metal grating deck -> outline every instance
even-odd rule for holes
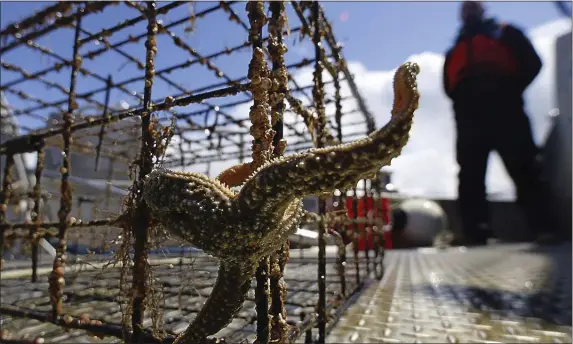
[[[327,339],[328,343],[352,342],[361,343],[464,343],[479,342],[494,343],[499,342],[522,343],[571,343],[571,243],[544,249],[522,244],[518,245],[500,245],[477,249],[453,248],[443,251],[429,249],[414,251],[388,251],[386,258],[387,271],[383,280],[368,287],[358,301],[347,310]]]
[[[398,250],[386,252],[386,273],[381,282],[375,281],[367,287],[355,303],[346,310],[327,338],[327,343],[353,342],[358,343],[465,343],[478,342],[571,343],[571,244],[541,250],[529,245],[501,245],[479,249],[454,248],[442,251],[427,249],[415,251]],[[157,275],[169,285],[164,314],[168,331],[176,333],[183,330],[196,313],[208,292],[216,274],[214,260],[197,258],[193,263],[193,272],[182,266],[163,266],[158,268]],[[97,277],[97,271],[78,272],[76,281],[66,288],[69,293],[66,303],[71,314],[91,313],[93,318],[100,318],[112,323],[118,323],[120,314],[116,290],[112,287],[119,276],[117,269],[112,269],[102,277]],[[297,322],[301,310],[309,311],[316,305],[317,291],[316,278],[316,260],[312,258],[298,258],[294,254],[289,264],[286,279],[289,286],[287,297],[288,320]],[[3,317],[0,321],[2,329],[10,332],[14,338],[43,338],[47,342],[71,343],[80,342],[93,343],[120,342],[110,337],[100,340],[89,337],[82,331],[65,331],[50,324],[42,324],[34,320]],[[2,279],[0,291],[2,302],[42,310],[50,309],[46,294],[46,283],[24,283],[24,279]],[[226,328],[219,333],[233,343],[254,341],[255,335],[254,307],[252,292],[240,315]],[[329,252],[327,276],[327,297],[330,301],[336,296],[339,285],[332,253]],[[181,299],[179,285],[190,278],[195,286],[187,286]],[[354,271],[349,261],[346,280],[352,285]],[[306,336],[302,336],[297,342],[303,343]],[[179,301],[185,302],[179,310]]]
[[[154,274],[164,285],[165,303],[162,307],[164,312],[165,330],[171,334],[177,334],[183,331],[198,312],[209,295],[217,275],[218,265],[216,259],[200,254],[181,265],[163,263],[154,267]],[[99,268],[67,273],[68,283],[65,289],[64,313],[78,317],[84,314],[89,314],[91,318],[101,320],[108,324],[120,324],[121,320],[120,302],[121,298],[118,287],[121,271],[117,268],[108,267],[103,273]],[[287,320],[294,325],[300,321],[301,312],[307,315],[311,314],[317,305],[318,297],[317,268],[316,250],[310,249],[303,255],[297,250],[292,250],[290,260],[285,272],[285,278],[288,288],[285,306],[287,313]],[[10,340],[25,340],[32,341],[40,338],[46,343],[119,343],[123,341],[113,337],[106,337],[102,340],[91,336],[80,330],[66,330],[50,323],[43,323],[32,319],[11,317],[0,313],[0,329]],[[46,313],[51,309],[48,294],[48,284],[46,275],[42,275],[38,283],[30,283],[28,277],[0,279],[0,300],[3,305],[11,305]],[[253,290],[252,288],[240,313],[228,326],[217,333],[215,337],[224,337],[229,343],[252,343],[256,337],[256,315]],[[327,252],[327,302],[334,304],[340,291],[340,279],[337,274],[335,252],[331,246]],[[359,286],[355,283],[355,269],[349,268],[345,273],[348,291],[356,290]],[[148,327],[151,325],[151,319],[147,311],[143,324]],[[330,314],[335,315],[342,310],[341,305],[330,310]],[[365,260],[360,261],[361,272],[366,270]]]

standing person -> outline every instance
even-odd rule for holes
[[[477,1],[467,1],[462,4],[461,11],[462,26],[454,45],[446,54],[443,79],[446,94],[453,102],[457,131],[456,153],[459,166],[458,200],[464,234],[469,245],[484,245],[492,234],[486,197],[485,179],[489,152],[496,149],[516,187],[518,204],[524,209],[530,226],[537,232],[539,241],[550,242],[554,239],[552,232],[555,228],[550,222],[552,218],[546,196],[549,189],[542,179],[537,148],[533,138],[529,120],[524,110],[523,92],[539,73],[542,63],[531,43],[519,29],[511,25],[499,23],[495,19],[485,18],[483,5]]]

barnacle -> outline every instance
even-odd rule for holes
[[[276,252],[290,235],[295,232],[303,216],[302,199],[308,195],[319,194],[355,185],[358,180],[375,173],[399,154],[408,140],[414,112],[417,108],[419,97],[416,80],[420,68],[414,63],[406,63],[398,68],[394,81],[395,100],[390,123],[366,137],[353,142],[309,151],[284,157],[279,157],[265,163],[248,176],[238,192],[233,191],[228,184],[239,184],[251,167],[247,164],[234,167],[222,173],[217,180],[198,173],[176,172],[157,168],[145,178],[143,190],[143,197],[155,219],[169,231],[220,260],[219,274],[211,295],[200,312],[184,333],[177,338],[176,343],[200,343],[229,323],[242,305],[259,260]]]
[[[246,6],[251,27],[249,31],[249,38],[253,47],[253,51],[248,71],[247,76],[251,81],[251,90],[253,98],[253,104],[251,107],[249,117],[252,124],[250,132],[254,139],[252,149],[252,161],[251,166],[254,170],[270,159],[273,150],[272,143],[275,132],[271,127],[269,119],[270,108],[269,99],[269,93],[272,89],[273,83],[270,77],[270,71],[265,58],[265,53],[262,46],[261,33],[262,27],[266,24],[267,20],[264,10],[264,3],[261,1],[249,1]]]
[[[271,123],[277,132],[274,138],[274,156],[283,156],[286,148],[286,142],[283,138],[283,116],[285,108],[285,96],[288,92],[288,73],[285,63],[285,55],[287,48],[283,41],[282,33],[287,22],[285,2],[276,1],[269,4],[270,15],[268,28],[269,34],[268,49],[273,68],[271,74],[272,86],[269,95],[269,102],[271,106]],[[286,323],[286,311],[284,306],[286,295],[286,284],[283,279],[284,269],[289,257],[289,245],[288,240],[282,243],[281,248],[269,257],[269,266],[270,270],[269,279],[271,304],[269,314],[270,318],[269,329],[271,342],[279,344],[288,343],[288,334],[290,326]],[[264,296],[260,292],[255,294],[255,298],[261,301]],[[257,302],[257,309],[264,307],[263,302]],[[263,283],[258,290],[265,288]],[[261,323],[257,326],[266,326]],[[260,337],[260,341],[266,340]]]

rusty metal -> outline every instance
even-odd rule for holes
[[[131,37],[113,45],[105,44],[105,47],[98,50],[89,52],[81,56],[82,59],[87,58],[91,60],[103,53],[109,50],[114,50],[128,43],[136,42],[145,37],[145,32],[135,37]],[[55,64],[55,66],[35,73],[33,74],[0,86],[0,89],[10,86],[28,79],[35,79],[40,76],[59,69],[62,65]],[[95,94],[106,90],[105,85],[104,87],[80,94],[77,95],[78,98],[88,99]],[[210,8],[197,14],[197,16],[202,16],[215,11],[221,7],[219,5]],[[41,109],[41,107],[34,107],[15,111],[14,114],[21,114]],[[182,19],[165,26],[167,29],[181,24],[185,22],[187,18]],[[66,99],[47,104],[50,106],[58,106],[65,103]],[[115,86],[119,89],[125,84],[136,80],[128,80],[130,81],[117,84]],[[162,8],[166,11],[173,6],[167,5]],[[106,35],[102,35],[104,44]],[[185,65],[186,66],[193,63],[192,61]],[[136,79],[141,81],[144,77]],[[194,92],[202,92],[201,90],[197,90]],[[95,103],[97,104],[103,107],[103,104]],[[141,66],[143,69],[143,64],[139,63]],[[100,80],[105,82],[105,78]],[[198,59],[193,62],[199,62]],[[162,71],[166,73],[168,71]]]
[[[329,229],[328,233],[334,237],[336,241],[338,248],[337,265],[338,269],[338,273],[340,280],[340,298],[343,299],[346,297],[346,281],[345,277],[346,253],[346,246],[342,237],[339,232],[334,229]]]
[[[13,154],[7,154],[5,164],[3,172],[2,189],[1,197],[0,202],[0,224],[4,225],[7,224],[7,214],[8,208],[11,192],[14,165],[15,163]],[[4,234],[5,230],[3,227],[1,231],[2,236],[0,238],[0,259],[3,259],[4,247],[5,244],[4,239]]]
[[[0,225],[0,229],[13,231],[20,230],[28,230],[35,228],[42,229],[59,228],[59,222],[43,222],[41,223],[19,223],[9,224],[5,223]],[[68,228],[73,228],[92,227],[114,225],[116,220],[114,219],[105,219],[89,221],[83,221],[80,219],[72,222],[68,223]]]
[[[197,62],[202,65],[206,65],[207,68],[212,71],[217,78],[224,78],[230,86],[238,85],[239,81],[231,79],[227,76],[211,62],[213,56],[203,56],[190,46],[184,42],[184,40],[168,29],[169,25],[165,26],[158,23],[158,34],[167,34],[172,40],[175,45],[190,53],[195,59],[190,61]],[[173,69],[155,71],[155,77],[160,79],[165,82],[174,87],[185,94],[189,94],[193,92],[172,81],[163,75],[163,73],[173,72]],[[219,114],[223,115],[227,120],[234,121],[232,116],[221,111],[219,107],[204,100],[202,104],[207,105],[210,110],[215,110]],[[141,69],[144,65],[134,57],[124,52],[117,48],[112,48],[130,61],[138,65]],[[143,12],[145,7],[136,5],[130,2],[125,3]],[[234,13],[225,2],[220,2],[220,6],[226,11],[228,10]],[[238,46],[242,48],[245,46]],[[232,51],[233,49],[228,50]]]
[[[58,19],[51,25],[39,30],[35,30],[23,36],[16,32],[14,33],[15,39],[14,41],[0,48],[0,55],[4,54],[21,44],[28,41],[44,35],[60,27],[71,24],[78,20],[77,15],[70,15]],[[106,7],[110,5],[116,5],[118,2],[110,1],[108,2],[92,2],[87,4],[79,16],[82,17],[91,13],[102,11]]]
[[[173,100],[150,105],[150,112],[167,110],[174,106],[184,106],[193,103],[199,103],[205,99],[223,97],[236,94],[239,92],[245,92],[250,88],[250,84],[241,84],[237,86],[227,87],[213,91],[206,92],[199,94],[177,98]],[[18,153],[31,152],[35,149],[36,142],[44,138],[53,136],[64,133],[63,128],[49,130],[43,133],[26,136],[24,141],[20,138],[12,139],[0,144],[0,154],[6,154],[5,152],[13,149],[17,149]],[[68,129],[72,132],[92,127],[95,125],[100,125],[107,124],[131,117],[140,116],[146,113],[146,109],[141,108],[131,111],[124,111],[108,117],[84,122],[73,125]]]
[[[342,98],[340,92],[341,92],[340,77],[340,63],[336,63],[335,68],[335,72],[333,78],[333,82],[335,90],[334,99],[335,97],[335,106],[336,110],[335,114],[335,118],[337,137],[338,141],[342,143],[342,123],[341,121],[343,113],[342,112],[342,103],[341,105]]]
[[[70,97],[72,91],[53,81],[39,77],[33,78],[33,79],[40,82],[50,89],[56,89],[69,97]],[[27,71],[20,67],[12,64],[7,63],[2,61],[0,64],[4,69],[11,71],[16,72],[20,74],[25,78],[32,79]],[[74,93],[74,97],[83,99],[91,104],[99,107],[103,107],[102,103],[92,100],[89,96],[75,95]],[[28,110],[22,110],[25,111],[34,111],[53,105],[48,103],[43,102],[38,106]],[[20,114],[23,112],[20,110],[15,110],[14,114]]]
[[[105,96],[104,107],[102,115],[103,118],[106,118],[108,115],[110,96],[112,88],[113,83],[111,74],[109,75],[107,81],[107,87]],[[102,124],[101,127],[98,138],[98,143],[96,148],[95,169],[97,171],[99,167],[99,163],[101,150],[103,142],[105,131],[105,124]]]
[[[369,232],[372,230],[367,225],[363,225],[361,232],[362,239],[365,245],[364,252],[366,263],[366,275],[368,279],[370,272],[370,249]],[[368,217],[367,210],[368,208],[366,203],[369,196],[372,196],[367,186],[367,180],[363,180],[363,190],[364,194],[363,201],[364,217]]]
[[[73,61],[68,60],[52,51],[52,50],[37,43],[31,40],[26,41],[26,46],[30,48],[38,51],[47,56],[55,59],[61,61],[55,64],[59,70],[64,67],[70,67],[73,65]],[[99,80],[105,83],[107,88],[107,80],[106,78],[88,70],[84,67],[80,67],[79,72],[84,76],[89,76]],[[122,86],[117,84],[116,88],[125,94],[136,98],[140,101],[140,97],[138,95],[134,95],[129,91]],[[92,104],[95,104],[98,108],[104,105],[92,100],[89,96],[85,97],[79,96],[79,98],[83,98]],[[80,32],[84,34],[90,34],[90,32],[84,29],[80,28]],[[116,48],[115,49],[111,49],[121,54],[124,52],[117,48]],[[52,105],[43,103],[45,104],[41,104],[46,107],[50,107]],[[66,93],[64,88],[62,92]],[[136,62],[141,63],[137,59]]]
[[[283,156],[286,146],[284,138],[284,114],[286,105],[284,98],[288,91],[288,74],[284,59],[286,51],[282,34],[287,21],[285,4],[281,2],[271,2],[269,6],[271,14],[269,21],[269,33],[268,50],[272,62],[271,81],[278,86],[270,92],[269,96],[271,104],[271,125],[274,132],[273,143],[274,148],[273,157]],[[288,239],[281,248],[270,259],[270,280],[271,306],[270,310],[271,320],[271,327],[270,340],[274,343],[288,343],[288,327],[284,325],[287,320],[287,313],[285,307],[285,302],[287,290],[284,280],[284,271],[290,255],[289,248],[290,243]]]
[[[146,280],[146,271],[148,267],[147,254],[148,234],[150,219],[149,212],[139,193],[135,198],[136,204],[135,216],[132,229],[135,240],[134,247],[134,262],[132,287],[134,294],[132,309],[131,324],[133,333],[131,340],[134,344],[142,341],[143,321],[145,309],[144,301],[147,295]],[[153,165],[153,159],[152,148],[154,141],[151,131],[151,118],[152,114],[151,93],[154,79],[155,67],[155,56],[157,52],[156,37],[158,30],[156,15],[156,1],[149,1],[147,5],[146,15],[148,20],[147,30],[146,51],[145,82],[141,132],[142,132],[142,140],[139,169],[137,184],[138,190],[146,175],[152,171]]]
[[[269,304],[268,300],[269,292],[269,258],[263,258],[259,263],[256,273],[255,281],[256,281],[255,297],[256,301],[257,325],[257,343],[268,344],[270,340],[270,325],[268,317],[268,312]]]
[[[310,328],[305,331],[304,332],[305,338],[304,343],[311,343],[312,341],[312,329]],[[302,322],[306,320],[307,318],[306,313],[303,311],[301,311],[299,317],[300,315],[300,321]]]
[[[60,2],[56,4],[48,7],[37,12],[33,15],[23,20],[13,24],[8,25],[4,30],[0,31],[0,38],[5,38],[9,35],[13,35],[21,31],[26,30],[39,23],[43,23],[47,20],[54,18],[58,13],[64,13],[69,12],[72,8],[72,3],[68,2]]]
[[[313,37],[313,41],[315,48],[315,63],[313,75],[314,85],[312,93],[317,116],[316,131],[316,147],[321,148],[325,146],[325,140],[326,118],[324,106],[324,86],[322,78],[323,67],[322,62],[323,58],[322,41],[323,34],[321,30],[321,14],[319,10],[319,2],[314,2],[312,8],[312,21],[314,28]],[[317,321],[318,331],[318,336],[317,343],[325,343],[326,333],[326,252],[326,224],[322,216],[326,213],[326,205],[325,200],[319,197],[319,204],[318,213],[321,217],[318,226],[318,302],[316,311],[318,315]]]
[[[341,44],[337,43],[333,33],[332,27],[329,21],[325,18],[322,22],[325,32],[325,39],[333,54],[335,60],[343,74],[348,81],[349,88],[353,96],[356,100],[362,114],[363,114],[369,133],[374,132],[376,125],[373,115],[372,115],[360,93],[352,75],[349,70],[345,60],[342,57],[341,52],[342,48]],[[320,12],[323,13],[322,7]]]
[[[73,53],[73,64],[71,74],[69,91],[68,108],[63,117],[64,121],[64,127],[62,128],[63,146],[62,152],[61,183],[60,191],[61,195],[60,204],[60,208],[58,212],[59,223],[58,230],[58,241],[56,249],[56,255],[53,265],[53,270],[49,278],[49,286],[51,294],[52,310],[52,317],[55,318],[62,313],[63,302],[62,297],[65,284],[64,274],[67,261],[67,241],[68,219],[72,206],[72,187],[69,179],[71,168],[70,146],[72,142],[72,136],[71,127],[74,121],[73,114],[77,107],[75,94],[77,74],[82,62],[79,56],[79,37],[82,17],[88,7],[84,7],[77,10],[75,17],[76,26],[74,38]]]
[[[97,37],[107,37],[120,30],[133,25],[145,18],[145,16],[138,16],[138,17],[123,21],[118,25],[111,28],[108,28],[80,40],[81,45],[92,40]],[[115,44],[96,51],[92,51],[86,54],[82,55],[82,59],[87,58],[93,58],[109,49],[117,48],[132,41],[128,39]],[[58,64],[48,68],[47,68],[30,75],[32,79],[49,73],[55,71],[59,68]],[[168,11],[183,4],[179,2],[174,2],[159,9],[161,11]],[[7,83],[0,86],[0,88],[6,88],[20,83],[28,79],[22,78]],[[139,39],[145,37],[145,33],[141,35],[131,40]],[[24,20],[36,20],[32,17]],[[99,90],[99,92],[104,91],[105,87]],[[60,104],[66,103],[64,99]]]
[[[193,59],[156,71],[156,77],[162,77],[179,69],[186,68],[198,63],[200,63],[201,59]],[[205,60],[210,60],[224,55],[228,55],[249,47],[250,43],[246,40],[245,42],[232,48],[228,48],[224,50],[205,56]],[[54,70],[53,67],[39,72],[35,73],[17,80],[9,82],[0,86],[0,89],[6,89],[20,82],[30,79],[35,79]],[[138,81],[143,80],[145,76],[139,76],[115,83],[112,86],[121,90],[126,85]],[[81,98],[87,98],[106,90],[106,86],[77,95]],[[55,107],[64,104],[66,100],[63,100],[51,103],[44,103],[42,107]],[[22,114],[41,109],[40,107],[34,107],[15,111],[15,114]],[[124,57],[129,56],[129,60],[139,66],[144,66],[141,62],[136,60],[130,55],[123,53]],[[109,47],[110,50],[119,51],[120,44],[116,44]],[[301,65],[299,63],[289,66],[291,68],[298,68],[309,63]],[[290,29],[291,33],[300,31],[300,27]],[[204,89],[192,90],[193,93],[205,91]],[[215,84],[209,88],[218,87],[225,84]],[[245,78],[234,80],[232,82],[239,82],[245,80]],[[167,27],[172,27],[174,23],[164,26]],[[265,37],[262,41],[267,41],[269,37]],[[82,58],[88,57],[85,53]],[[107,51],[107,49],[100,51],[103,52]],[[128,39],[125,43],[130,42]],[[210,9],[216,9],[217,7]]]
[[[358,245],[360,232],[359,231],[358,224],[355,222],[351,224],[352,228],[351,232],[353,251],[354,262],[355,272],[355,283],[358,284],[361,282],[360,270],[359,259],[359,247]],[[352,201],[351,199],[352,205],[353,215],[354,219],[358,219],[358,201],[357,190],[355,186],[352,190]]]
[[[318,80],[312,85],[299,85],[292,75],[299,68],[312,65],[320,70],[334,66],[329,59],[340,52],[317,47],[316,55],[285,65],[282,44],[291,44],[283,35],[304,32],[305,18],[290,30],[286,28],[286,3],[270,2],[270,18],[259,12],[259,20],[269,20],[269,35],[264,38],[259,21],[256,36],[245,42],[208,54],[200,51],[187,40],[174,34],[178,26],[223,10],[237,27],[248,32],[250,27],[237,14],[235,5],[244,6],[242,2],[222,2],[193,14],[181,14],[182,3],[172,2],[156,9],[152,3],[120,2],[114,5],[134,8],[143,13],[112,27],[94,30],[80,25],[79,18],[90,15],[107,6],[89,2],[50,6],[21,21],[19,29],[11,26],[0,32],[1,37],[20,35],[4,46],[10,50],[19,45],[27,47],[32,54],[53,58],[54,65],[35,71],[27,71],[4,55],[1,67],[15,72],[16,77],[0,86],[1,91],[24,100],[31,105],[11,109],[11,115],[19,119],[33,118],[55,123],[49,128],[25,130],[26,134],[14,137],[0,144],[0,154],[9,158],[15,154],[38,153],[33,190],[9,191],[15,181],[6,173],[3,183],[3,203],[17,204],[21,200],[34,200],[34,209],[28,209],[32,220],[22,223],[1,221],[2,243],[20,239],[32,243],[32,266],[25,278],[42,283],[42,276],[52,271],[50,291],[54,305],[51,312],[42,308],[42,301],[36,300],[37,310],[2,303],[2,313],[15,318],[31,318],[71,329],[80,329],[137,342],[162,341],[148,330],[147,314],[153,313],[149,301],[152,297],[151,272],[169,265],[156,265],[149,230],[153,224],[145,213],[145,205],[137,196],[138,184],[156,163],[166,167],[177,165],[186,167],[228,159],[246,160],[249,154],[246,137],[249,118],[236,117],[230,109],[250,101],[254,86],[246,76],[233,79],[213,60],[254,46],[262,48],[265,43],[272,66],[267,75],[276,85],[263,97],[270,110],[265,119],[270,134],[259,138],[268,154],[262,160],[325,144],[322,137],[329,124],[328,119],[342,116],[342,102],[355,97],[340,98],[340,87],[348,81],[343,77],[335,78],[337,113],[327,115],[323,108],[332,100],[325,99],[324,86],[335,82]],[[345,297],[359,290],[362,286],[353,282],[353,270],[343,268],[346,246],[333,231],[339,252],[327,258],[324,251],[327,229],[336,225],[371,221],[367,219],[348,220],[326,214],[323,201],[320,212],[321,251],[319,269],[319,286],[306,301],[300,298],[316,280],[316,259],[299,260],[290,258],[288,244],[270,258],[270,267],[263,261],[258,278],[256,297],[247,299],[258,313],[236,317],[250,324],[257,322],[258,342],[295,342],[302,334],[312,341],[312,330],[318,325],[318,339],[322,342],[331,322],[330,315],[342,308]],[[134,257],[123,265],[132,269],[133,277],[121,291],[114,283],[122,279],[117,277],[89,299],[118,304],[131,298],[131,325],[113,318],[112,313],[100,324],[85,325],[85,319],[70,317],[66,313],[78,304],[86,294],[97,291],[87,283],[78,289],[77,284],[90,269],[95,272],[83,283],[104,281],[93,269],[114,269],[101,252],[118,247],[123,241],[131,243]],[[103,195],[85,200],[79,196],[71,218],[70,161],[71,152],[93,156],[96,168],[105,157],[110,164]],[[60,195],[62,202],[58,221],[43,218],[51,195],[41,190],[54,182],[44,169],[44,158],[53,147],[64,150]],[[81,59],[94,59],[108,51],[119,54],[132,68],[145,71],[120,81],[80,66]],[[112,204],[119,196],[112,189],[112,178],[126,161],[131,159],[139,171],[132,186],[118,187],[136,197],[128,205],[135,214],[126,218],[113,213]],[[301,109],[317,116],[310,123],[319,139],[313,143],[309,141],[308,132],[284,121],[282,116],[293,113],[283,104],[286,96],[306,98],[308,104],[301,104]],[[60,28],[63,24],[75,30],[74,57],[70,59],[44,45],[43,35]],[[202,65],[221,81],[191,89],[176,82],[168,74],[183,71],[194,65]],[[168,66],[155,66],[153,40],[166,33],[168,43],[178,45],[185,61]],[[168,113],[175,119],[174,130],[179,136],[178,156],[165,154],[165,161],[155,154],[162,149],[155,136],[158,130],[168,130],[166,117],[161,118],[159,113]],[[37,253],[39,239],[59,239],[57,264],[49,269]],[[66,95],[66,100],[47,99],[26,90],[27,80],[35,80]],[[114,91],[144,103],[121,111],[110,105],[110,93]],[[179,94],[155,100],[150,97],[154,78],[174,88]],[[134,34],[114,42],[112,36],[143,21],[148,20],[147,32]],[[124,46],[141,42],[145,36],[147,53],[145,63],[128,52]],[[69,66],[72,72],[71,86],[67,88],[46,75],[52,72],[66,72]],[[68,232],[76,249],[86,242],[89,255],[65,252],[61,248],[74,246],[71,240],[69,246],[64,238]],[[304,278],[291,278],[291,266],[311,268],[312,274]],[[94,86],[76,91],[76,76],[94,79]],[[244,93],[247,99],[224,103],[209,99]],[[168,313],[176,310],[192,312],[190,306],[167,304],[159,306]],[[104,45],[81,54],[77,50],[84,42]],[[129,84],[142,81],[146,84],[142,93],[129,90]],[[158,23],[154,15],[165,15],[177,12],[177,18]],[[66,257],[66,288],[54,285],[56,280],[63,282],[63,268]],[[285,150],[285,133],[289,130],[296,137]],[[11,262],[8,276],[24,273]],[[247,338],[238,332],[228,340],[239,343]],[[140,140],[121,134],[136,129]],[[188,290],[180,294],[190,299],[199,295]],[[170,329],[163,341],[169,343],[175,335]],[[209,129],[206,140],[193,135]],[[132,235],[129,239],[121,237],[126,226]],[[100,218],[99,204],[105,204],[104,218]],[[312,27],[323,35],[324,27],[320,24]],[[47,117],[46,110],[60,117],[64,120]],[[134,158],[134,142],[139,146],[139,156]],[[317,38],[307,27],[306,38]],[[184,259],[180,258],[180,267],[191,265]],[[172,290],[165,290],[165,297],[173,297]],[[166,288],[175,287],[163,281],[159,284]],[[293,314],[293,307],[307,310]],[[190,276],[178,282],[198,279]],[[35,19],[39,24],[36,28],[31,26]],[[302,313],[301,323],[294,321]],[[63,299],[65,313],[60,312]],[[81,332],[73,330],[71,338]]]
[[[250,132],[253,137],[251,170],[255,170],[269,160],[272,147],[269,136],[274,134],[270,131],[271,123],[267,112],[269,99],[268,91],[270,87],[269,70],[263,51],[262,33],[267,21],[264,11],[264,1],[249,1],[246,5],[250,27],[249,28],[249,39],[253,50],[247,76],[251,81],[252,86],[251,91],[253,95],[253,105],[250,110],[249,116],[251,120]],[[268,313],[269,307],[269,257],[264,257],[260,261],[256,271],[256,285],[255,292],[257,319],[257,344],[268,344],[270,339],[270,326]]]
[[[383,262],[385,253],[384,246],[384,227],[390,225],[390,223],[383,223],[378,225],[374,224],[372,226],[374,233],[374,270],[376,278],[380,279],[383,277],[385,269]],[[373,180],[370,181],[374,184],[373,190],[378,197],[379,198],[375,198],[375,204],[374,208],[376,217],[380,216],[384,210],[382,207],[381,201],[383,196],[382,191],[381,178],[381,174],[382,173],[378,172]]]
[[[83,44],[99,37],[106,37],[110,36],[119,31],[123,29],[134,25],[143,20],[147,19],[147,15],[143,14],[134,18],[123,21],[119,24],[110,28],[104,29],[96,33],[84,38],[79,41]],[[157,13],[165,13],[184,4],[180,2],[173,2],[157,9]]]
[[[340,246],[337,256],[338,269],[341,289],[341,298],[346,299],[347,295],[346,268],[347,263],[346,246],[345,238],[347,237],[346,232],[346,225],[345,221],[340,220],[336,220],[331,222],[333,225],[332,236],[333,234]],[[342,212],[346,213],[345,209],[346,201],[346,194],[338,189],[338,197],[335,192],[333,200],[333,210],[337,213]],[[347,214],[345,214],[344,219],[348,221],[353,220],[348,218]]]
[[[6,93],[15,95],[19,98],[23,100],[27,100],[32,101],[44,107],[49,107],[50,105],[49,103],[40,98],[35,97],[28,94],[21,90],[17,90],[9,88],[3,88],[2,90]],[[28,116],[41,120],[47,120],[47,117],[33,113],[28,113]],[[61,107],[57,107],[58,111],[63,113],[65,110]],[[6,64],[2,66],[4,67],[6,65]]]
[[[155,105],[154,111],[167,110],[175,106],[184,106],[193,103],[202,103],[205,99],[218,97],[222,97],[240,92],[247,91],[251,84],[241,84],[235,88],[231,87],[206,92],[189,96],[181,96],[168,103],[164,101],[160,102]],[[50,137],[61,134],[63,128],[53,128],[40,133],[15,138],[0,144],[0,155],[9,149],[17,153],[31,152],[35,151],[41,140]],[[131,117],[140,116],[144,110],[140,109],[134,110],[126,110],[104,118],[95,119],[91,118],[81,123],[74,125],[71,129],[73,132],[89,128],[95,125],[107,124]],[[305,60],[287,66],[287,69],[298,68],[311,64],[313,60]],[[191,91],[194,92],[202,92],[206,90],[221,86],[225,83],[212,85]],[[177,117],[181,119],[186,118],[188,115],[178,115]],[[242,81],[247,78],[240,78],[233,81]],[[14,115],[18,115],[18,111],[14,111]],[[308,86],[305,88],[310,88],[313,86]]]
[[[68,329],[82,329],[101,337],[108,336],[121,337],[123,329],[120,326],[112,324],[102,324],[102,322],[98,320],[91,320],[84,318],[73,317],[69,315],[59,316],[53,317],[50,315],[29,309],[23,309],[16,307],[7,305],[0,307],[1,313],[5,315],[32,319],[43,322],[50,322]],[[155,338],[151,333],[147,332],[142,335],[142,336],[146,343],[162,343],[161,339]]]
[[[32,246],[32,271],[31,282],[37,282],[38,254],[39,256],[38,245],[38,238],[35,237],[40,228],[40,224],[42,223],[41,208],[42,197],[41,188],[42,173],[44,168],[45,151],[43,147],[37,150],[37,160],[35,172],[34,199],[34,205],[31,216],[31,220],[35,226],[30,229],[29,233]]]
[[[78,283],[79,292],[67,292],[66,294],[71,306],[78,309],[85,308],[86,303],[108,305],[103,309],[95,308],[90,318],[109,324],[114,332],[110,333],[105,331],[101,325],[94,327],[93,332],[113,337],[121,338],[120,326],[104,321],[114,313],[117,302],[118,293],[106,291],[107,287],[103,285],[97,286],[94,280],[103,279],[111,281],[118,278],[118,269],[111,269],[103,275],[96,270],[88,271],[79,274]],[[45,322],[49,317],[49,313],[41,311],[43,307],[43,295],[36,294],[31,299],[23,302],[4,301],[12,305],[5,308],[10,312],[16,311],[15,314],[9,313],[12,318],[5,318],[6,322],[4,328],[13,331],[18,322],[16,319],[26,317],[28,311],[43,318],[32,318]],[[287,283],[291,286],[289,295],[304,294],[309,294],[307,284],[315,282],[314,271],[304,268],[315,266],[312,259],[300,260],[293,258],[289,264],[294,264],[293,268],[308,272],[299,274],[295,278],[287,275]],[[194,262],[194,269],[204,272],[211,270],[213,266],[208,266],[209,258],[203,255],[192,258],[176,258],[174,264],[182,263],[183,267],[179,272],[183,274],[184,279],[196,279],[198,289],[202,285],[210,285],[215,277],[204,274],[197,275],[189,271],[189,263]],[[177,299],[180,292],[186,299],[199,297],[202,292],[189,288],[181,290],[177,288],[171,289],[179,285],[179,276],[169,279],[165,278],[174,274],[175,268],[163,264],[158,267],[158,274],[164,282],[164,287],[170,290],[168,299]],[[316,315],[311,311],[300,323],[288,322],[294,327],[288,334],[290,342],[307,332],[311,331],[316,322]],[[293,309],[310,309],[315,302],[315,298],[312,294],[304,298],[287,297],[286,303],[291,317],[295,318],[292,313]],[[189,312],[191,317],[201,304],[177,304],[169,303],[164,306],[168,312]],[[245,326],[242,330],[249,331],[254,334],[254,330],[250,324],[256,319],[256,313],[247,309],[238,319],[242,319]],[[16,284],[20,281],[6,279],[1,281],[4,291],[24,288]],[[168,334],[163,343],[169,343],[172,339],[173,328],[177,326],[177,321],[167,324]],[[240,342],[238,333],[228,332],[227,340],[232,343]],[[58,340],[48,338],[56,338],[62,335],[46,333],[45,338],[46,342],[53,342]],[[59,326],[73,329],[76,323],[75,320],[67,324],[58,321]],[[75,342],[73,335],[82,332],[62,332],[70,335],[65,342],[71,341]],[[328,294],[329,298],[337,295],[336,288],[329,287]],[[83,318],[79,313],[77,317],[68,317],[64,315],[60,317],[69,320]],[[339,305],[329,304],[327,312],[331,312]],[[330,268],[334,268],[334,260],[330,256],[328,262]],[[329,286],[338,284],[335,279],[328,279]],[[254,303],[254,298],[249,297],[246,302]],[[100,340],[95,338],[87,341],[96,343]],[[17,295],[10,293],[8,295],[11,300]],[[2,315],[7,316],[7,312],[0,308]],[[29,309],[31,304],[36,305],[35,310]],[[143,331],[146,337],[151,332]],[[25,324],[23,329],[31,325]],[[312,301],[312,304],[306,303]]]

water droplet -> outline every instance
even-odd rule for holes
[[[359,334],[357,332],[353,332],[350,337],[349,340],[352,342],[356,342],[359,338]]]
[[[560,112],[560,109],[558,108],[554,108],[550,110],[548,114],[551,117],[555,117],[559,116]]]

